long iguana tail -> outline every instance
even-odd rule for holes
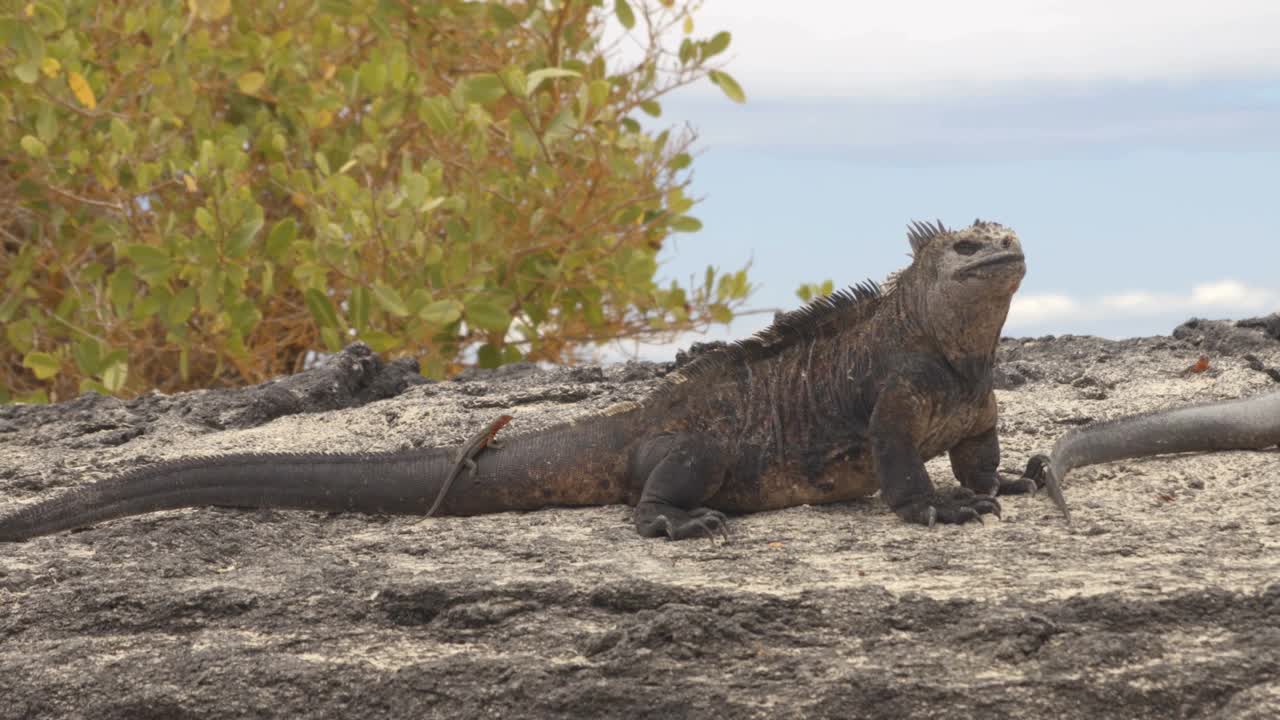
[[[142,467],[38,501],[0,517],[0,541],[19,541],[45,534],[82,527],[102,521],[161,510],[210,505],[382,513],[423,512],[427,479],[441,476],[447,463],[446,451],[417,451],[390,454],[295,454],[281,453],[228,455],[180,460]]]
[[[14,542],[118,518],[162,510],[213,505],[340,512],[424,514],[456,465],[453,448],[426,448],[396,452],[361,454],[291,453],[251,453],[191,458],[144,466],[20,507],[0,517],[0,542]],[[623,416],[609,416],[556,426],[508,439],[501,449],[485,448],[475,456],[476,474],[462,473],[442,505],[450,515],[471,515],[516,510],[531,510],[554,505],[601,505],[623,502],[628,498],[625,445],[627,421]]]
[[[1051,488],[1075,468],[1109,461],[1171,453],[1265,448],[1280,443],[1280,392],[1271,392],[1247,398],[1191,406],[1136,415],[1074,429],[1059,438],[1049,455],[1035,455],[1028,464],[1024,477],[1041,479]],[[1059,506],[1066,512],[1065,503]]]

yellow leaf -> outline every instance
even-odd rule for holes
[[[312,126],[316,129],[324,129],[331,125],[333,118],[333,112],[326,110],[321,110],[316,112],[312,115],[311,122]]]
[[[241,92],[247,95],[255,95],[263,86],[265,82],[265,75],[257,71],[253,71],[242,74],[238,79],[237,83]]]
[[[683,25],[683,30],[685,34],[691,34],[694,30],[694,23],[691,15],[686,14]]]
[[[198,18],[205,21],[214,21],[222,19],[230,12],[231,6],[230,0],[189,0],[188,5],[191,12]]]
[[[186,187],[187,191],[193,193],[197,192],[198,188],[195,178],[192,175],[188,174],[183,176],[183,180]]]
[[[34,3],[29,3],[24,7],[24,12],[27,17],[33,17],[35,13],[35,8]]]
[[[33,158],[43,158],[47,153],[47,149],[44,143],[34,136],[30,135],[26,135],[21,139],[20,144],[23,149]]]
[[[323,79],[327,81],[331,79],[336,72],[336,65],[329,63],[325,67],[323,73]]]
[[[42,63],[41,69],[47,77],[54,78],[60,73],[61,69],[60,63],[57,59],[50,57],[46,57]]]
[[[291,201],[297,208],[305,208],[307,204],[307,200],[306,196],[299,192],[295,192],[291,194]]]
[[[82,105],[91,110],[96,107],[96,98],[92,89],[84,77],[76,71],[69,71],[67,78],[68,85],[72,92]]]

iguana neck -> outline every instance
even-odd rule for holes
[[[902,325],[922,334],[930,348],[945,358],[950,366],[962,375],[968,376],[989,371],[994,362],[995,353],[1010,306],[1012,295],[993,295],[980,301],[961,305],[950,302],[927,283],[902,288]]]

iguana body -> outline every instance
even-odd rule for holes
[[[562,425],[521,435],[515,426],[504,433],[504,449],[474,454],[477,472],[460,478],[443,505],[448,514],[465,515],[563,505],[633,504],[639,534],[679,539],[723,532],[726,512],[748,512],[845,500],[880,492],[897,515],[912,523],[963,522],[997,511],[999,449],[991,372],[1001,327],[1026,267],[1016,234],[995,223],[978,222],[960,231],[916,223],[909,235],[914,261],[882,287],[867,282],[778,317],[772,326],[749,339],[706,353],[668,376],[651,397]],[[374,455],[250,454],[191,459],[145,467],[16,510],[0,520],[0,540],[15,541],[118,517],[177,507],[217,505],[422,514],[458,465],[447,448]],[[924,460],[949,451],[953,470],[966,491],[938,495],[924,468]]]
[[[1123,459],[1184,452],[1260,449],[1280,444],[1280,392],[1271,392],[1251,397],[1182,407],[1130,416],[1075,429],[1063,435],[1055,444],[1051,453],[1033,456],[1023,477],[1042,483],[1060,483],[1070,471],[1078,467]]]

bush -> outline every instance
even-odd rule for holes
[[[8,148],[0,162],[0,324],[0,400],[64,399],[89,389],[118,394],[252,383],[300,368],[310,352],[362,339],[378,351],[417,354],[427,376],[444,377],[471,356],[483,367],[519,360],[569,361],[596,343],[617,338],[657,339],[730,319],[750,290],[744,271],[708,274],[689,286],[655,284],[656,254],[670,233],[698,230],[687,189],[692,133],[645,130],[636,114],[660,115],[659,98],[675,88],[707,77],[738,102],[742,90],[714,64],[730,42],[727,32],[696,40],[687,4],[556,0],[499,3],[350,0],[253,2],[198,0],[146,3],[39,0],[0,20],[0,143]],[[612,15],[642,48],[628,64],[604,43],[603,28]]]

